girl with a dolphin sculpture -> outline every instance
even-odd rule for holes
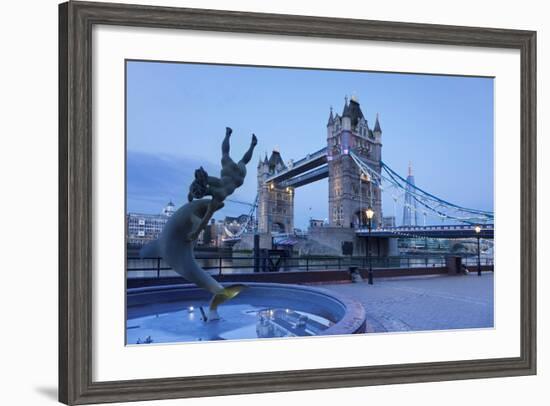
[[[251,160],[254,148],[257,144],[257,137],[252,133],[252,140],[249,148],[237,164],[229,157],[230,145],[229,140],[233,130],[227,126],[225,137],[222,144],[222,153],[220,178],[209,176],[205,170],[201,167],[195,171],[195,179],[191,184],[188,196],[188,202],[177,210],[170,218],[164,227],[158,239],[149,243],[140,250],[140,257],[161,257],[179,274],[187,280],[212,293],[213,297],[210,302],[208,320],[220,320],[216,309],[220,304],[236,296],[244,289],[246,285],[238,284],[224,287],[201,268],[194,258],[194,242],[209,222],[213,214],[224,206],[224,200],[243,184],[246,173],[246,164]],[[211,195],[211,199],[203,198]]]

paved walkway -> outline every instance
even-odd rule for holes
[[[465,276],[430,276],[375,279],[373,285],[369,285],[365,282],[352,284],[332,284],[318,286],[356,299],[363,303],[367,312],[367,332],[419,331],[424,330],[431,330],[493,327],[494,308],[493,303],[493,272],[486,272],[479,276],[475,273]]]

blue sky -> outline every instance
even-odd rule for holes
[[[409,160],[413,165],[416,184],[431,193],[459,205],[484,210],[493,210],[493,79],[489,78],[297,69],[128,61],[127,66],[127,208],[129,212],[159,213],[169,199],[179,206],[184,203],[194,170],[201,165],[215,176],[219,175],[220,145],[227,125],[234,129],[231,150],[235,160],[240,158],[249,145],[251,133],[255,132],[259,141],[244,184],[231,198],[252,203],[256,194],[256,168],[259,157],[278,147],[284,160],[297,159],[326,145],[326,125],[330,107],[341,115],[345,96],[356,95],[371,128],[378,112],[383,133],[382,160],[399,173],[406,176]],[[328,180],[319,182],[297,189],[295,204],[295,227],[306,227],[310,217],[325,219],[328,214]],[[216,217],[246,213],[249,207],[229,202]],[[384,196],[383,215],[394,215],[393,202],[389,196]],[[401,211],[398,206],[396,213],[399,221]]]

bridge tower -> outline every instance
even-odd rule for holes
[[[287,168],[278,150],[274,150],[268,160],[266,153],[264,160],[260,160],[258,164],[258,231],[262,233],[280,232],[285,233],[292,233],[294,229],[294,189],[291,187],[282,187],[273,182],[266,183],[267,178]]]
[[[382,147],[381,138],[382,132],[377,114],[374,129],[370,129],[357,99],[353,96],[349,102],[346,96],[342,115],[334,115],[331,109],[327,125],[327,156],[329,171],[329,226],[350,228],[366,224],[365,212],[369,205],[374,211],[373,228],[382,223],[382,216],[381,189],[367,177],[363,175],[349,154],[352,151],[378,173],[381,174],[381,151]]]

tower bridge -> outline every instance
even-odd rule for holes
[[[310,228],[309,237],[337,249],[343,241],[354,241],[358,253],[365,249],[366,223],[365,213],[368,206],[374,211],[371,234],[373,238],[378,238],[377,251],[389,256],[396,248],[396,238],[405,236],[420,236],[441,238],[468,237],[474,236],[474,225],[483,224],[482,238],[493,238],[493,212],[466,208],[438,198],[415,185],[411,167],[407,178],[402,177],[382,161],[382,131],[378,114],[372,127],[366,118],[357,99],[352,97],[350,101],[346,97],[342,114],[334,114],[331,107],[327,125],[325,146],[295,161],[284,162],[280,151],[276,150],[258,162],[257,193],[258,233],[263,234],[294,232],[294,199],[297,188],[328,177],[329,197],[328,226]],[[382,210],[382,192],[392,195],[395,206],[399,200],[403,205],[403,225],[395,228],[395,217],[390,221],[385,221]],[[442,223],[449,221],[461,224],[454,227],[448,225],[426,226],[426,216],[440,218]],[[418,225],[422,216],[424,220],[424,226]]]
[[[331,108],[327,125],[326,146],[296,161],[285,164],[279,151],[274,151],[270,157],[266,157],[258,163],[258,211],[260,232],[293,232],[293,210],[295,189],[325,178],[329,178],[329,226],[351,228],[357,227],[364,222],[364,210],[369,206],[374,209],[377,221],[382,218],[381,191],[379,186],[370,181],[371,175],[361,172],[350,152],[380,173],[381,167],[381,140],[382,130],[377,116],[374,128],[370,128],[358,101],[354,98],[348,101],[346,97],[342,115],[334,114]]]

